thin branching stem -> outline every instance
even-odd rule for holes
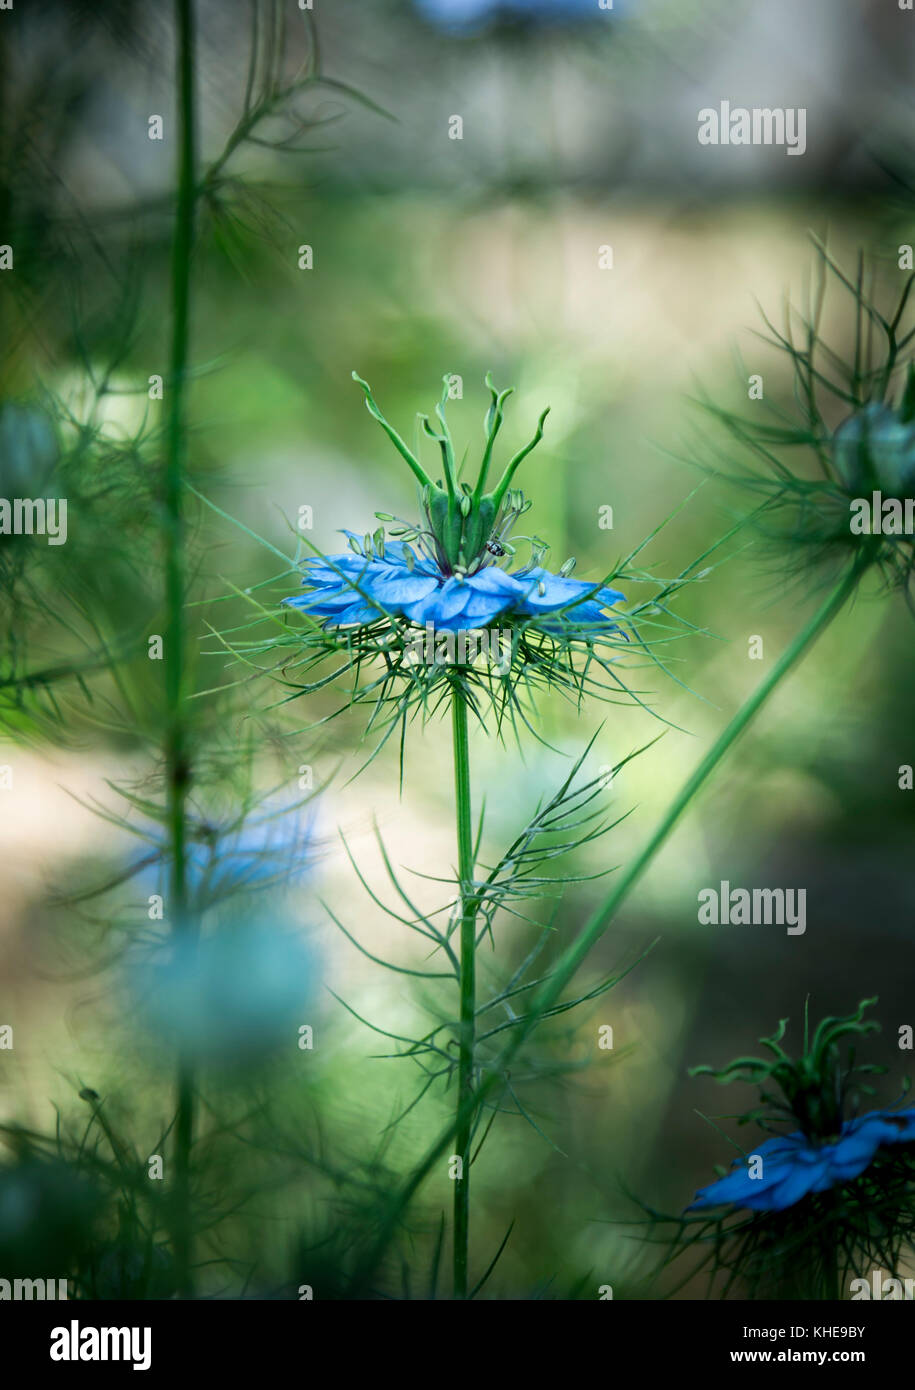
[[[452,711],[455,797],[460,893],[460,1009],[456,1139],[456,1155],[460,1162],[460,1171],[454,1182],[454,1218],[453,1241],[454,1298],[465,1299],[468,1292],[468,1272],[471,1150],[474,1110],[466,1104],[473,1093],[476,1013],[476,908],[478,899],[474,889],[474,862],[467,707],[463,689],[456,682],[452,695]]]

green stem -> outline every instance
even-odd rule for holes
[[[545,1011],[553,1005],[586,956],[604,933],[618,910],[665,843],[685,811],[711,774],[788,673],[820,636],[858,584],[859,573],[852,568],[794,639],[753,694],[745,701],[675,797],[649,841],[621,878],[614,890],[595,911],[576,940],[559,958],[550,978],[532,1002],[530,1011],[505,1048],[497,1064],[499,1069],[511,1059],[536,1026]]]
[[[842,1218],[840,1199],[835,1191],[831,1194],[832,1200],[832,1210],[825,1230],[823,1243],[824,1271],[824,1289],[821,1296],[828,1300],[839,1301],[841,1296],[840,1283],[840,1257],[839,1224]]]
[[[832,1301],[839,1301],[840,1295],[838,1260],[837,1252],[831,1250],[830,1255],[832,1262],[826,1273],[827,1273],[826,1299]]]
[[[534,436],[531,441],[518,452],[510,461],[492,495],[494,509],[497,513],[514,475],[521,463],[533,450],[543,437],[545,419],[550,412],[549,406],[540,415]]]
[[[470,1208],[470,1172],[473,1123],[476,1108],[466,1102],[473,1094],[476,1002],[475,991],[476,900],[473,894],[473,857],[467,705],[463,691],[456,685],[452,693],[452,712],[455,796],[461,908],[460,939],[460,1030],[455,1152],[460,1161],[460,1174],[454,1182],[453,1266],[455,1299],[467,1297]]]
[[[553,1006],[588,953],[601,938],[620,907],[671,834],[689,804],[786,675],[814,644],[854,591],[860,579],[860,566],[854,566],[847,572],[777,662],[752,696],[741,706],[674,799],[650,840],[604,903],[597,908],[574,943],[560,956],[549,978],[533,1000],[529,1012],[512,1031],[510,1039],[476,1090],[469,1096],[453,1124],[439,1136],[393,1200],[377,1237],[358,1276],[363,1282],[369,1281],[399,1220],[423,1181],[449,1148],[456,1124],[466,1123],[501,1080],[510,1063],[549,1008]]]
[[[172,250],[171,277],[172,337],[169,378],[169,405],[166,430],[165,523],[165,556],[167,623],[165,650],[166,714],[165,750],[168,824],[171,851],[170,914],[174,936],[190,937],[196,929],[187,910],[186,857],[186,802],[191,772],[185,714],[185,580],[183,499],[186,438],[186,398],[189,339],[190,266],[193,247],[196,192],[196,157],[193,0],[175,0],[179,146],[177,199]],[[183,1298],[193,1295],[190,1172],[194,1125],[194,1086],[189,1062],[179,1061],[176,1096],[174,1214],[173,1241],[178,1292]]]

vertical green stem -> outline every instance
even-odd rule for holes
[[[5,242],[12,242],[14,238],[12,222],[12,183],[13,173],[9,147],[9,128],[11,123],[8,119],[7,103],[11,103],[9,95],[9,83],[8,42],[5,29],[0,29],[0,227]],[[6,318],[6,286],[0,300],[0,341],[6,346],[10,340]],[[5,359],[2,366],[8,367]]]
[[[177,198],[171,262],[171,303],[172,329],[166,433],[165,512],[165,566],[167,621],[165,649],[166,715],[165,745],[167,813],[171,853],[170,914],[174,936],[183,938],[196,930],[187,909],[186,864],[186,801],[191,774],[185,708],[185,588],[183,498],[186,439],[186,402],[189,337],[190,268],[193,247],[196,192],[196,156],[193,0],[174,0],[176,44],[179,140]],[[178,1291],[183,1298],[193,1296],[190,1199],[190,1165],[194,1126],[194,1088],[190,1065],[185,1058],[179,1062],[175,1132],[175,1165],[173,1241]]]
[[[835,1191],[830,1195],[832,1199],[832,1210],[824,1232],[823,1249],[824,1271],[824,1288],[821,1296],[825,1299],[838,1302],[841,1298],[840,1279],[840,1253],[839,1224],[842,1219],[840,1198]]]
[[[620,879],[615,889],[594,912],[575,941],[559,958],[547,982],[534,998],[525,1022],[515,1029],[495,1067],[499,1071],[523,1044],[547,1009],[555,1003],[581,963],[606,930],[619,908],[667,840],[689,805],[725,756],[784,678],[824,631],[858,584],[860,577],[857,568],[851,568],[785,650],[768,675],[734,715],[708,752],[674,798],[648,842]]]
[[[455,795],[461,907],[460,940],[460,1012],[459,1057],[455,1151],[461,1162],[461,1171],[454,1183],[453,1260],[455,1299],[467,1297],[470,1206],[470,1169],[474,1108],[466,1105],[474,1086],[476,912],[472,904],[474,867],[473,858],[467,706],[463,691],[456,684],[452,693],[452,711]]]
[[[826,1299],[833,1301],[839,1301],[840,1297],[838,1258],[837,1251],[833,1250],[830,1253],[831,1264],[827,1271],[827,1284],[825,1294]]]

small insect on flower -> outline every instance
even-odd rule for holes
[[[486,543],[474,558],[472,572],[463,564],[448,572],[437,559],[402,542],[388,542],[382,552],[375,543],[347,532],[352,552],[306,561],[304,583],[308,588],[306,595],[284,599],[285,603],[325,622],[328,627],[366,626],[390,615],[421,627],[428,623],[445,632],[477,630],[504,616],[535,622],[540,630],[561,633],[564,629],[578,638],[618,629],[605,611],[625,598],[619,591],[553,573],[534,563],[510,572],[491,562],[506,553],[501,544]]]
[[[485,422],[486,444],[475,488],[459,484],[453,445],[444,414],[447,386],[437,410],[440,433],[423,417],[426,432],[442,449],[444,484],[434,482],[381,414],[366,383],[354,375],[365,393],[369,411],[381,424],[417,478],[425,521],[414,526],[402,521],[389,541],[382,528],[361,537],[346,531],[351,552],[306,561],[303,583],[310,592],[284,601],[332,627],[363,626],[389,615],[419,626],[429,623],[446,632],[478,630],[505,616],[536,622],[544,632],[566,631],[578,637],[619,630],[607,617],[607,610],[625,599],[618,590],[569,578],[567,568],[555,575],[539,564],[547,545],[532,538],[530,562],[511,572],[494,563],[514,553],[506,538],[530,506],[520,491],[510,486],[518,466],[541,439],[547,411],[542,412],[533,440],[510,460],[494,490],[486,491],[487,474],[509,391],[498,392],[489,383],[492,400]]]

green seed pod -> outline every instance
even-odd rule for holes
[[[437,489],[432,497],[428,512],[430,527],[450,567],[457,563],[462,531],[462,519],[459,508],[453,505],[447,494],[441,489]]]
[[[848,491],[864,494],[876,487],[895,497],[910,496],[915,485],[915,425],[903,422],[891,409],[879,403],[871,403],[845,420],[835,432],[833,443],[833,457],[836,470]]]
[[[490,497],[484,496],[476,508],[472,509],[470,515],[464,520],[463,545],[469,564],[480,555],[491,535],[495,521],[495,509]]]

